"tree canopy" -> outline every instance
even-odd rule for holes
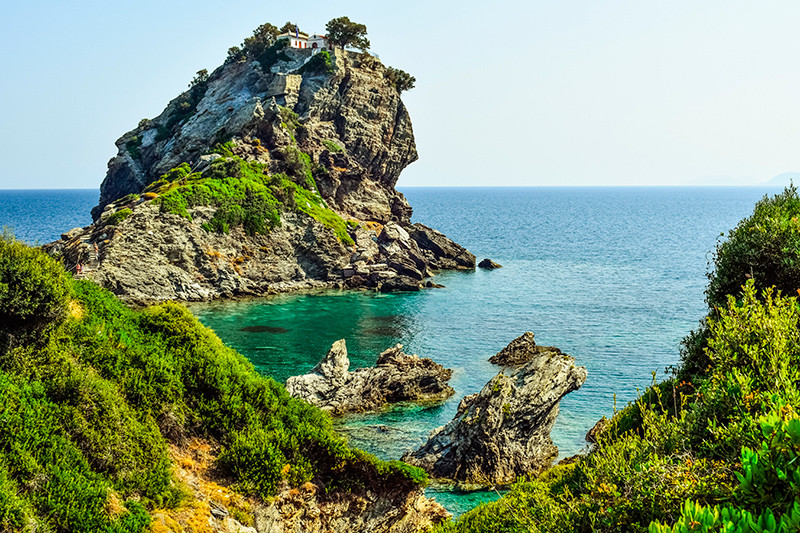
[[[416,80],[415,77],[402,70],[391,67],[387,67],[384,76],[387,79],[394,85],[398,92],[402,92],[414,88]]]
[[[252,36],[245,38],[240,51],[237,46],[229,50],[229,57],[233,60],[237,60],[241,59],[241,50],[252,57],[256,57],[263,53],[275,40],[281,31],[274,25],[270,23],[264,23],[255,29]]]
[[[294,33],[296,28],[297,28],[299,32],[299,26],[295,23],[288,21],[280,28],[280,34],[287,33]]]
[[[365,25],[353,22],[347,17],[340,17],[330,20],[326,25],[326,29],[328,38],[331,43],[342,47],[349,46],[353,46],[363,51],[370,47],[370,42],[367,38],[367,29]]]

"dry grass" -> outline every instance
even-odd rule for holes
[[[151,513],[153,519],[150,529],[151,533],[217,533],[226,530],[224,520],[219,520],[211,514],[212,504],[225,509],[245,526],[252,526],[252,501],[230,489],[224,481],[215,476],[213,468],[217,450],[210,442],[200,439],[193,439],[183,446],[170,445],[170,454],[174,467],[175,478],[188,487],[193,497],[176,509],[164,509],[156,510]]]

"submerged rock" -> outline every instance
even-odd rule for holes
[[[358,369],[350,372],[345,339],[334,342],[325,358],[313,368],[309,374],[291,377],[286,381],[286,388],[290,395],[306,401],[336,415],[352,412],[360,412],[378,410],[387,404],[401,402],[432,402],[444,400],[453,394],[454,390],[447,384],[453,372],[429,359],[403,353],[400,344],[381,353],[375,367]]]
[[[574,366],[574,358],[555,352],[535,353],[524,365],[511,369],[505,369],[487,383],[480,392],[463,398],[456,414],[450,423],[435,430],[421,448],[404,456],[404,461],[423,468],[433,476],[461,482],[488,485],[512,483],[521,474],[536,474],[549,467],[559,451],[550,438],[550,433],[559,411],[559,402],[566,394],[579,388],[586,379],[586,368]]]
[[[490,270],[501,268],[503,266],[495,262],[488,258],[485,258],[478,263],[479,268]]]
[[[553,353],[558,355],[562,354],[561,350],[555,347],[543,346],[537,346],[534,339],[534,333],[530,332],[525,332],[524,334],[515,339],[499,352],[490,358],[488,362],[503,366],[514,366],[523,364],[529,361],[538,354]]]

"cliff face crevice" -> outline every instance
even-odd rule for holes
[[[328,287],[418,290],[435,270],[445,268],[474,269],[475,256],[432,229],[410,222],[412,210],[403,194],[393,189],[403,169],[418,158],[411,120],[394,84],[385,76],[386,68],[371,55],[338,50],[331,54],[329,67],[311,60],[311,51],[285,48],[271,66],[254,60],[226,63],[208,76],[196,79],[190,89],[170,102],[161,114],[117,139],[118,154],[110,160],[92,225],[65,233],[60,241],[45,246],[50,253],[61,256],[68,269],[78,270],[128,301],[145,302],[172,299],[199,300],[238,295],[260,295],[290,290]]]

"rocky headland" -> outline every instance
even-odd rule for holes
[[[394,188],[401,171],[417,158],[411,121],[388,69],[371,55],[341,50],[311,56],[311,51],[282,47],[277,43],[257,58],[231,59],[209,75],[200,72],[188,91],[173,100],[159,116],[145,120],[117,141],[118,154],[110,160],[92,225],[65,233],[61,240],[44,247],[74,271],[80,263],[84,274],[127,301],[201,300],[238,295],[261,295],[290,290],[329,287],[416,290],[427,285],[424,280],[440,269],[475,269],[475,256],[437,231],[410,221],[412,209],[402,194]]]
[[[381,353],[374,367],[362,368],[350,372],[345,339],[335,342],[324,359],[313,368],[309,374],[291,377],[286,381],[286,388],[290,395],[304,400],[334,415],[356,412],[374,411],[393,403],[404,402],[431,403],[445,400],[455,392],[448,384],[453,371],[445,368],[428,358],[405,354],[399,344]]]
[[[402,460],[426,470],[434,477],[473,485],[492,486],[512,483],[522,474],[537,474],[550,466],[559,451],[549,436],[558,414],[560,401],[566,394],[579,388],[584,383],[587,373],[584,367],[575,366],[573,358],[555,351],[533,353],[522,365],[504,369],[487,383],[480,392],[463,398],[452,421],[433,431],[428,441],[419,449],[404,456]]]

